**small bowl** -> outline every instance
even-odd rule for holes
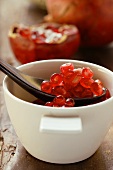
[[[101,144],[113,121],[113,72],[105,68],[98,65],[86,62],[74,60],[63,60],[58,59],[56,60],[46,60],[34,62],[23,65],[19,67],[19,69],[30,75],[36,76],[44,78],[49,78],[50,75],[55,72],[59,72],[59,67],[63,64],[67,62],[72,62],[76,68],[81,67],[90,67],[93,71],[95,75],[95,78],[99,78],[109,90],[111,94],[110,98],[104,101],[99,103],[86,106],[67,108],[62,108],[43,106],[32,103],[36,98],[21,88],[16,84],[12,80],[6,76],[3,82],[3,87],[5,98],[6,104],[11,121],[20,140],[23,145],[28,152],[33,156],[39,159],[47,162],[54,163],[64,164],[78,162],[90,157],[90,156],[94,154]]]

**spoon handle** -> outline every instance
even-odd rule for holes
[[[21,72],[17,69],[4,61],[5,60],[0,59],[0,70],[10,77],[11,79],[20,85],[21,82],[19,81],[25,82],[23,83],[28,83],[24,80],[26,79],[23,79],[22,75],[21,77]]]
[[[34,96],[41,99],[46,102],[49,98],[50,101],[53,100],[54,96],[52,96],[37,89],[33,86],[26,80],[24,79],[26,78],[22,77],[21,72],[17,69],[7,63],[1,59],[0,60],[0,70],[10,77],[11,79],[24,89]]]
[[[6,70],[8,71],[7,74],[8,75],[8,72],[10,72],[16,76],[17,76],[17,77],[20,76],[18,74],[19,71],[15,67],[13,67],[9,64],[5,62],[4,60],[0,59],[0,69],[1,69],[1,66],[3,70],[2,71],[4,70],[4,71]],[[5,68],[3,69],[3,68]],[[6,69],[4,70],[4,69]]]

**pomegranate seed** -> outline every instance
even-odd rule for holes
[[[80,75],[76,72],[69,70],[66,74],[63,79],[65,85],[66,83],[68,85],[69,83],[70,87],[72,86],[75,86],[79,83],[81,79],[81,75]]]
[[[30,36],[31,34],[30,29],[26,28],[20,28],[19,30],[18,28],[18,33],[22,36],[26,38]]]
[[[102,94],[103,92],[103,87],[96,82],[95,82],[91,84],[91,90],[94,94],[98,96]]]
[[[70,92],[72,91],[67,91],[66,96],[65,94],[65,98],[69,98],[73,97],[72,93]]]
[[[63,80],[64,84],[66,84],[70,86],[70,80],[73,79],[74,73],[74,71],[70,70],[65,73],[67,74],[63,76]]]
[[[51,89],[53,90],[51,92],[52,94],[57,96],[58,95],[63,95],[65,97],[67,93],[66,89],[62,86],[57,86]]]
[[[91,78],[81,78],[80,83],[83,87],[88,88],[90,88],[91,84],[95,81]]]
[[[47,102],[46,101],[45,106],[49,106],[52,107],[53,106],[53,102]]]
[[[55,73],[51,75],[53,76],[50,77],[50,82],[51,82],[53,87],[56,86],[60,85],[61,84],[63,80],[62,75],[58,74],[59,73]]]
[[[53,106],[54,107],[60,107],[62,106],[58,106],[60,105],[54,103]]]
[[[82,76],[85,78],[92,78],[93,77],[93,73],[91,69],[88,67],[86,67],[82,69]]]
[[[42,91],[47,93],[51,93],[51,88],[52,90],[51,83],[48,81],[43,81],[41,85],[41,89]]]
[[[39,99],[36,100],[32,103],[36,104],[43,105],[45,104],[44,101],[43,101]]]
[[[74,97],[81,97],[81,95],[83,92],[85,88],[82,86],[80,85],[82,84],[79,84],[72,89],[72,93]]]
[[[43,34],[39,36],[34,40],[35,43],[44,44],[46,39],[47,38],[43,35],[45,34]]]
[[[71,98],[67,98],[65,103],[65,107],[73,107],[75,104],[74,100]]]
[[[62,95],[58,95],[58,96],[54,98],[53,103],[54,104],[61,106],[63,106],[65,103],[65,99]]]
[[[70,81],[64,83],[64,87],[67,92],[71,90],[72,88],[69,82]]]
[[[32,31],[31,34],[31,38],[34,42],[37,38],[38,36],[39,38],[39,33],[36,31]]]
[[[103,86],[103,83],[98,79],[94,81],[96,82],[100,85]]]
[[[66,63],[62,65],[61,64],[60,69],[61,73],[65,75],[69,70],[74,70],[74,65],[71,63]]]
[[[66,75],[63,75],[63,81],[69,81],[71,78],[72,76],[73,78],[74,72],[73,70],[68,70],[66,73]]]
[[[76,72],[76,75],[82,75],[82,69],[80,68],[75,69],[73,70],[75,74]]]
[[[41,33],[41,34],[37,31],[39,30],[32,30],[31,33],[31,38],[34,43],[45,43],[46,37],[44,33]]]
[[[91,97],[93,97],[93,92],[89,89],[85,89],[81,95],[82,98]]]
[[[80,75],[76,75],[72,77],[74,78],[71,80],[71,84],[72,86],[76,86],[80,81],[81,80],[81,76]]]
[[[74,90],[77,92],[82,93],[84,89],[84,88],[85,87],[81,86],[80,82],[78,85],[74,87]]]
[[[107,88],[106,95],[106,99],[110,98],[111,96],[109,90]]]

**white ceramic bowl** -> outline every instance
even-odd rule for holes
[[[22,89],[9,78],[6,76],[3,83],[4,94],[7,107],[10,118],[12,123],[21,142],[28,152],[35,157],[41,160],[53,163],[72,163],[80,161],[85,159],[89,157],[94,154],[101,144],[113,121],[113,72],[105,68],[91,63],[73,60],[47,60],[45,61],[39,61],[20,66],[19,69],[27,73],[27,74],[44,78],[48,78],[51,74],[55,72],[59,72],[59,68],[61,64],[68,62],[72,62],[76,68],[80,67],[87,66],[91,68],[95,74],[95,77],[101,79],[104,84],[109,90],[111,94],[111,98],[107,100],[100,103],[87,106],[68,108],[56,108],[38,105],[30,103],[36,99],[34,97]]]

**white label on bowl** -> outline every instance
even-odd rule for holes
[[[81,118],[77,117],[52,117],[44,116],[43,118],[42,116],[40,127],[40,131],[42,132],[57,133],[78,133],[82,131],[82,123]]]

